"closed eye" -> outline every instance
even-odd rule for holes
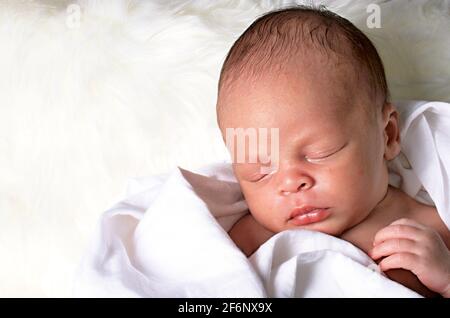
[[[251,179],[250,182],[258,182],[266,179],[277,172],[277,168],[275,168],[273,166],[269,167],[261,168],[259,173],[254,175],[254,177],[253,178],[249,178]],[[268,173],[263,173],[266,172]],[[262,172],[263,171],[265,172]]]
[[[259,166],[259,171],[253,174],[248,177],[248,181],[254,183],[266,179],[277,172],[279,166],[275,165],[261,165],[263,166]]]
[[[256,176],[249,181],[252,182],[256,182],[260,181],[266,177],[267,176],[269,175],[267,174],[263,174]]]
[[[321,161],[330,157],[334,155],[340,151],[347,146],[347,143],[344,144],[344,145],[337,150],[327,154],[318,156],[310,157],[312,156],[305,156],[305,159],[309,162],[314,162]]]
[[[325,159],[329,157],[330,157],[336,153],[337,152],[333,152],[333,153],[323,156],[318,157],[314,157],[312,158],[308,156],[305,156],[305,159],[308,161],[316,161]]]

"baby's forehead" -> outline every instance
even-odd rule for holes
[[[243,74],[227,87],[223,87],[219,94],[218,104],[226,105],[232,112],[241,109],[247,111],[266,111],[270,109],[287,112],[310,106],[323,108],[328,106],[338,108],[342,105],[347,105],[368,91],[367,87],[358,84],[357,79],[350,65],[345,63],[333,64],[324,62],[318,63],[309,60],[307,63],[303,62],[292,64],[276,71],[269,70],[259,75]]]
[[[291,103],[287,102],[260,104],[245,100],[240,104],[236,103],[236,107],[230,107],[225,115],[224,113],[221,127],[223,132],[228,128],[236,129],[241,128],[245,129],[249,128],[258,129],[279,129],[283,136],[286,132],[307,130],[312,132],[323,131],[327,131],[331,132],[336,131],[337,127],[341,128],[349,125],[352,121],[359,120],[365,113],[358,105],[351,102],[347,103],[337,101],[334,103],[323,103],[319,102],[315,104],[299,99],[298,103]]]
[[[272,140],[272,136],[275,132],[281,146],[286,144],[302,146],[308,146],[320,144],[325,145],[332,143],[339,142],[350,136],[357,135],[367,130],[372,126],[367,123],[365,112],[354,108],[348,111],[329,113],[325,117],[321,111],[309,114],[292,112],[288,113],[276,109],[277,113],[266,113],[261,116],[260,113],[245,113],[243,118],[236,119],[237,116],[230,116],[224,122],[221,128],[222,134],[225,141],[230,140],[230,133],[239,133],[237,129],[241,129],[240,134],[237,136],[244,136],[244,143],[254,138],[254,140]],[[259,115],[256,119],[255,115]]]
[[[268,67],[257,74],[245,70],[230,83],[224,84],[219,92],[218,107],[218,115],[219,125],[223,128],[224,124],[230,127],[278,127],[290,117],[301,116],[306,113],[311,121],[320,121],[321,117],[336,118],[343,121],[355,108],[357,103],[360,109],[370,104],[369,97],[369,89],[365,83],[358,80],[358,75],[349,59],[330,57],[312,49],[307,51],[297,59],[274,68]],[[365,108],[360,114],[368,113]]]

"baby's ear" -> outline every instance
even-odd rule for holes
[[[394,106],[390,103],[385,103],[383,107],[382,116],[383,120],[384,136],[384,158],[387,160],[391,160],[395,158],[399,153],[401,149],[400,140],[399,116],[397,111]]]

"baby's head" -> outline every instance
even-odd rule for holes
[[[273,232],[299,227],[337,235],[362,221],[386,195],[388,186],[387,161],[393,159],[400,151],[397,113],[388,100],[388,91],[383,66],[375,48],[367,37],[347,20],[326,10],[298,7],[269,13],[254,22],[233,45],[224,63],[220,77],[217,107],[218,123],[225,140],[226,128],[263,128],[267,129],[276,128],[279,134],[278,155],[268,154],[273,158],[278,158],[274,169],[264,172],[270,163],[255,162],[233,162],[233,168],[251,212],[257,221]],[[250,143],[245,143],[245,150],[248,155]]]

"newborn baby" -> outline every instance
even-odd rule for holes
[[[279,129],[279,151],[275,162],[255,161],[233,162],[233,170],[248,204],[250,212],[236,223],[229,233],[234,242],[248,256],[275,233],[292,229],[305,229],[323,232],[351,242],[372,257],[389,277],[426,296],[439,295],[450,297],[450,232],[439,216],[435,208],[419,203],[398,189],[389,186],[387,163],[400,153],[398,112],[390,102],[383,65],[374,46],[366,36],[347,20],[323,9],[297,7],[269,13],[255,21],[233,45],[224,63],[220,77],[217,107],[218,124],[225,140],[227,128]],[[248,153],[249,141],[245,146]]]

